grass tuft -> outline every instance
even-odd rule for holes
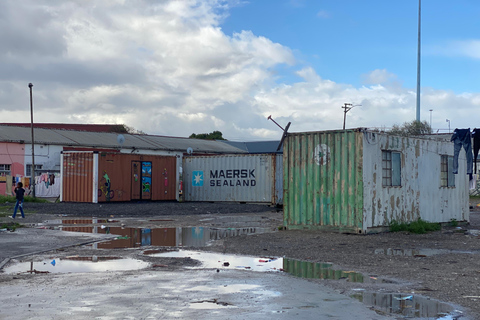
[[[0,203],[11,203],[15,204],[16,200],[17,199],[13,196],[4,195],[0,195]],[[40,198],[34,198],[30,196],[25,196],[24,198],[24,202],[46,203],[48,202],[47,200]]]
[[[410,223],[399,222],[395,220],[391,222],[390,227],[390,231],[393,232],[406,231],[412,233],[419,234],[423,234],[429,232],[441,230],[441,225],[438,223],[431,223],[423,220],[419,218],[418,220]]]

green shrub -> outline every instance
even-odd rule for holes
[[[419,218],[419,219],[415,221],[408,224],[404,222],[400,223],[395,220],[391,222],[390,227],[390,231],[393,232],[405,231],[417,234],[423,234],[429,232],[441,230],[441,225],[438,223],[431,223],[423,220]]]

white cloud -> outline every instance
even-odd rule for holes
[[[370,126],[389,126],[411,120],[415,112],[415,91],[402,86],[395,75],[384,69],[372,71],[364,77],[366,86],[359,88],[325,79],[310,67],[299,68],[291,49],[247,30],[229,36],[222,31],[221,24],[232,2],[219,0],[151,1],[144,0],[72,1],[51,2],[46,0],[0,1],[0,14],[5,13],[0,25],[5,32],[0,33],[0,41],[5,44],[0,49],[0,116],[3,122],[29,121],[29,99],[27,83],[33,82],[35,122],[123,123],[148,133],[177,136],[220,130],[228,140],[279,139],[282,132],[267,118],[270,114],[282,126],[292,121],[291,131],[321,130],[341,128],[343,120],[342,104],[349,102],[363,105],[350,110],[347,117],[347,127]],[[425,88],[422,95],[424,119],[428,117],[428,109],[433,108],[434,119],[449,118],[453,124],[468,116],[468,107],[480,107],[480,94],[457,94]],[[302,80],[291,84],[277,83],[276,70],[281,64]]]
[[[389,72],[385,69],[377,69],[367,74],[362,75],[363,81],[363,83],[368,85],[377,84],[383,84],[398,80],[396,75]]]
[[[467,57],[473,59],[480,59],[480,40],[476,39],[470,39],[468,40],[462,40],[452,41],[445,43],[441,45],[434,45],[427,47],[427,53],[439,55],[454,56]]]

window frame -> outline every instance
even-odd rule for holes
[[[25,169],[25,176],[27,177],[31,177],[32,173],[31,167],[32,169],[32,164],[26,164]],[[35,164],[35,172],[44,170],[43,169],[43,164]]]
[[[11,164],[0,164],[0,176],[4,176],[11,175]]]
[[[455,184],[455,174],[453,174],[453,156],[444,154],[446,155],[440,155],[440,187],[443,188],[452,188],[456,187]]]
[[[401,170],[401,164],[402,154],[400,151],[386,150],[382,150],[382,187],[402,187]]]

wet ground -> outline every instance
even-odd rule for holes
[[[87,234],[97,237],[116,236],[117,240],[93,244],[89,237],[89,244],[17,258],[6,265],[4,274],[0,276],[2,296],[7,296],[0,304],[12,303],[9,292],[20,292],[23,286],[41,288],[38,296],[33,294],[24,298],[49,301],[39,296],[41,292],[51,290],[44,285],[48,283],[59,290],[53,296],[69,297],[67,281],[83,287],[83,283],[100,292],[106,289],[97,286],[113,285],[111,295],[121,297],[117,291],[136,291],[129,286],[136,277],[161,288],[158,277],[159,273],[173,283],[177,279],[189,282],[181,275],[198,273],[200,283],[204,275],[215,279],[226,273],[234,278],[224,282],[247,300],[249,291],[257,292],[258,308],[263,303],[273,308],[267,313],[250,313],[265,317],[283,315],[285,319],[296,315],[308,316],[330,307],[318,304],[280,305],[294,298],[299,285],[292,282],[290,289],[276,286],[275,277],[283,284],[285,278],[301,282],[301,288],[317,285],[328,294],[336,302],[345,301],[364,303],[362,310],[373,309],[376,319],[382,319],[389,314],[395,319],[408,317],[438,319],[452,319],[461,315],[461,319],[479,319],[478,295],[479,257],[478,234],[474,231],[480,228],[478,213],[472,212],[472,225],[465,227],[452,226],[428,235],[414,235],[402,233],[361,236],[301,231],[279,231],[278,227],[282,225],[282,213],[269,207],[248,205],[249,211],[242,213],[239,206],[222,206],[223,213],[216,212],[215,204],[189,205],[196,214],[182,215],[169,205],[170,215],[149,205],[146,216],[136,212],[128,215],[125,208],[117,214],[106,214],[100,206],[92,207],[89,214],[67,214],[65,205],[57,215],[51,211],[53,207],[48,206],[49,213],[28,214],[24,223],[34,228],[29,231],[80,235]],[[241,305],[246,301],[237,301],[218,287],[208,287],[208,281],[196,287],[212,289],[215,294],[202,293],[195,289],[196,295],[174,298],[186,309],[164,314],[186,316],[193,310],[206,316],[226,308],[246,309]],[[64,302],[53,299],[60,309],[75,315],[96,316],[99,306],[94,302],[88,307],[74,303],[71,296],[67,306]],[[121,309],[134,318],[154,315],[139,311],[138,299],[133,292],[119,299],[124,302],[129,296],[136,311]],[[283,300],[257,285],[264,276],[272,280],[272,291],[288,299]],[[230,319],[243,319],[246,313],[235,313]],[[127,272],[114,266],[132,264]],[[84,272],[99,274],[89,281]],[[249,286],[242,289],[238,281],[247,281]],[[153,293],[163,300],[173,298]],[[34,312],[20,303],[28,314]],[[145,289],[140,285],[135,287],[142,293]],[[163,307],[148,305],[158,311]],[[322,300],[329,305],[330,297]],[[181,250],[171,251],[171,246]],[[43,314],[36,309],[36,316]],[[325,317],[335,315],[326,312]],[[79,287],[75,294],[81,294]]]

